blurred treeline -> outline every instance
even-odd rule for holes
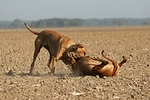
[[[24,23],[25,22],[31,27],[65,27],[76,26],[74,27],[79,26],[135,26],[150,25],[150,18],[137,19],[131,18],[117,18],[101,19],[81,19],[77,18],[73,19],[63,18],[54,18],[50,19],[43,19],[35,21],[25,21],[18,19],[13,20],[15,21],[0,21],[0,28],[23,28],[24,26],[23,22]]]

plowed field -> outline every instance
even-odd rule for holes
[[[131,99],[139,99],[150,100],[150,27],[148,26],[144,27],[137,26],[133,27],[96,27],[56,28],[50,28],[53,30],[58,31],[62,34],[70,38],[76,42],[84,45],[87,49],[87,55],[102,57],[99,53],[103,50],[105,50],[105,55],[118,62],[119,63],[122,59],[123,55],[127,57],[128,61],[121,67],[117,76],[100,78],[97,76],[87,76],[83,77],[79,76],[74,76],[72,73],[62,61],[58,61],[56,68],[55,74],[56,75],[52,77],[48,75],[49,70],[47,64],[49,57],[49,53],[43,48],[40,52],[36,61],[34,68],[34,75],[30,76],[28,74],[32,60],[34,51],[34,41],[37,36],[31,33],[26,29],[0,29],[0,100],[40,100],[44,99],[55,100],[99,100],[116,99],[120,100]],[[32,29],[34,30],[40,32],[45,28],[41,29]]]

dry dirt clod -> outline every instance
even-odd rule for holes
[[[7,75],[14,76],[14,73],[11,69],[7,74]]]
[[[132,99],[133,98],[136,96],[134,94],[130,94]]]

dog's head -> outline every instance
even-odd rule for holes
[[[75,54],[75,58],[78,58],[85,57],[87,52],[85,47],[81,44],[75,44],[73,47]]]

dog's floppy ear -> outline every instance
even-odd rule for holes
[[[77,50],[79,48],[83,48],[85,47],[81,44],[75,44],[73,47],[74,50]]]

